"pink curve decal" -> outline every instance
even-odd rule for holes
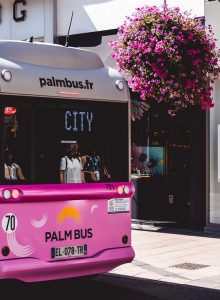
[[[41,228],[46,224],[48,217],[45,213],[40,220],[38,220],[32,219],[31,222],[32,226],[36,228]]]
[[[93,214],[95,209],[99,208],[98,207],[98,206],[99,205],[95,204],[91,207],[91,214]]]
[[[34,251],[34,250],[31,244],[25,245],[20,245],[16,239],[15,231],[11,233],[7,234],[7,239],[8,245],[12,253],[19,257],[26,257],[31,255]]]

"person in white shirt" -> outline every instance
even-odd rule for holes
[[[79,147],[77,142],[73,142],[67,145],[67,155],[61,158],[60,165],[60,183],[80,183],[84,182],[84,178],[83,169],[81,158],[79,152]]]
[[[6,151],[5,156],[5,162],[4,166],[5,172],[5,180],[8,182],[14,183],[20,181],[25,181],[25,178],[23,174],[20,166],[14,162],[13,161],[13,155],[10,151]]]

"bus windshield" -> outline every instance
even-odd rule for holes
[[[19,184],[52,184],[60,182],[59,173],[61,168],[64,170],[68,168],[69,159],[68,156],[68,146],[77,143],[77,156],[81,160],[84,173],[84,182],[92,182],[90,171],[96,171],[95,161],[89,160],[92,155],[100,160],[100,164],[99,168],[102,169],[97,180],[100,182],[111,181],[128,181],[128,123],[119,120],[126,120],[128,113],[126,104],[109,102],[77,100],[72,101],[63,99],[36,98],[13,96],[1,96],[1,112],[3,121],[1,123],[3,135],[1,156],[4,161],[2,170],[1,183],[4,184],[14,183]],[[17,176],[13,174],[13,166],[19,167],[20,172]]]

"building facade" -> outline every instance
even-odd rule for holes
[[[147,156],[147,161],[143,161],[143,166],[150,160],[159,162],[154,172],[158,175],[149,181],[149,176],[138,177],[137,170],[141,172],[141,167],[133,166],[133,180],[136,186],[137,193],[133,208],[134,218],[166,220],[183,224],[187,226],[201,227],[207,230],[220,230],[220,161],[218,151],[218,145],[220,138],[220,117],[218,99],[220,92],[220,81],[216,81],[214,90],[215,108],[211,110],[210,114],[193,109],[189,114],[182,114],[175,121],[170,119],[165,115],[162,107],[153,104],[150,111],[146,112],[142,121],[131,122],[132,134],[132,160],[138,159],[137,164],[140,164],[139,157]],[[13,39],[26,40],[33,36],[34,40],[64,44],[68,41],[70,46],[84,47],[98,53],[106,65],[114,68],[115,62],[111,57],[111,49],[107,42],[112,39],[117,39],[117,29],[136,7],[147,5],[162,5],[164,0],[129,0],[129,6],[127,0],[117,0],[111,1],[101,0],[0,0],[0,39]],[[215,30],[216,36],[220,36],[220,32],[218,24],[218,16],[220,8],[219,0],[178,0],[178,6],[183,10],[192,10],[192,16],[197,17],[205,16],[207,24],[211,24]],[[177,0],[167,0],[166,3],[170,6],[176,6]],[[73,17],[71,27],[70,20],[73,12]],[[139,95],[131,94],[135,98]]]

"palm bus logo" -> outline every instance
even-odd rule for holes
[[[82,221],[81,220],[81,216],[80,211],[73,207],[64,207],[59,213],[56,220],[57,224],[62,224],[67,218],[71,218],[78,222]]]

